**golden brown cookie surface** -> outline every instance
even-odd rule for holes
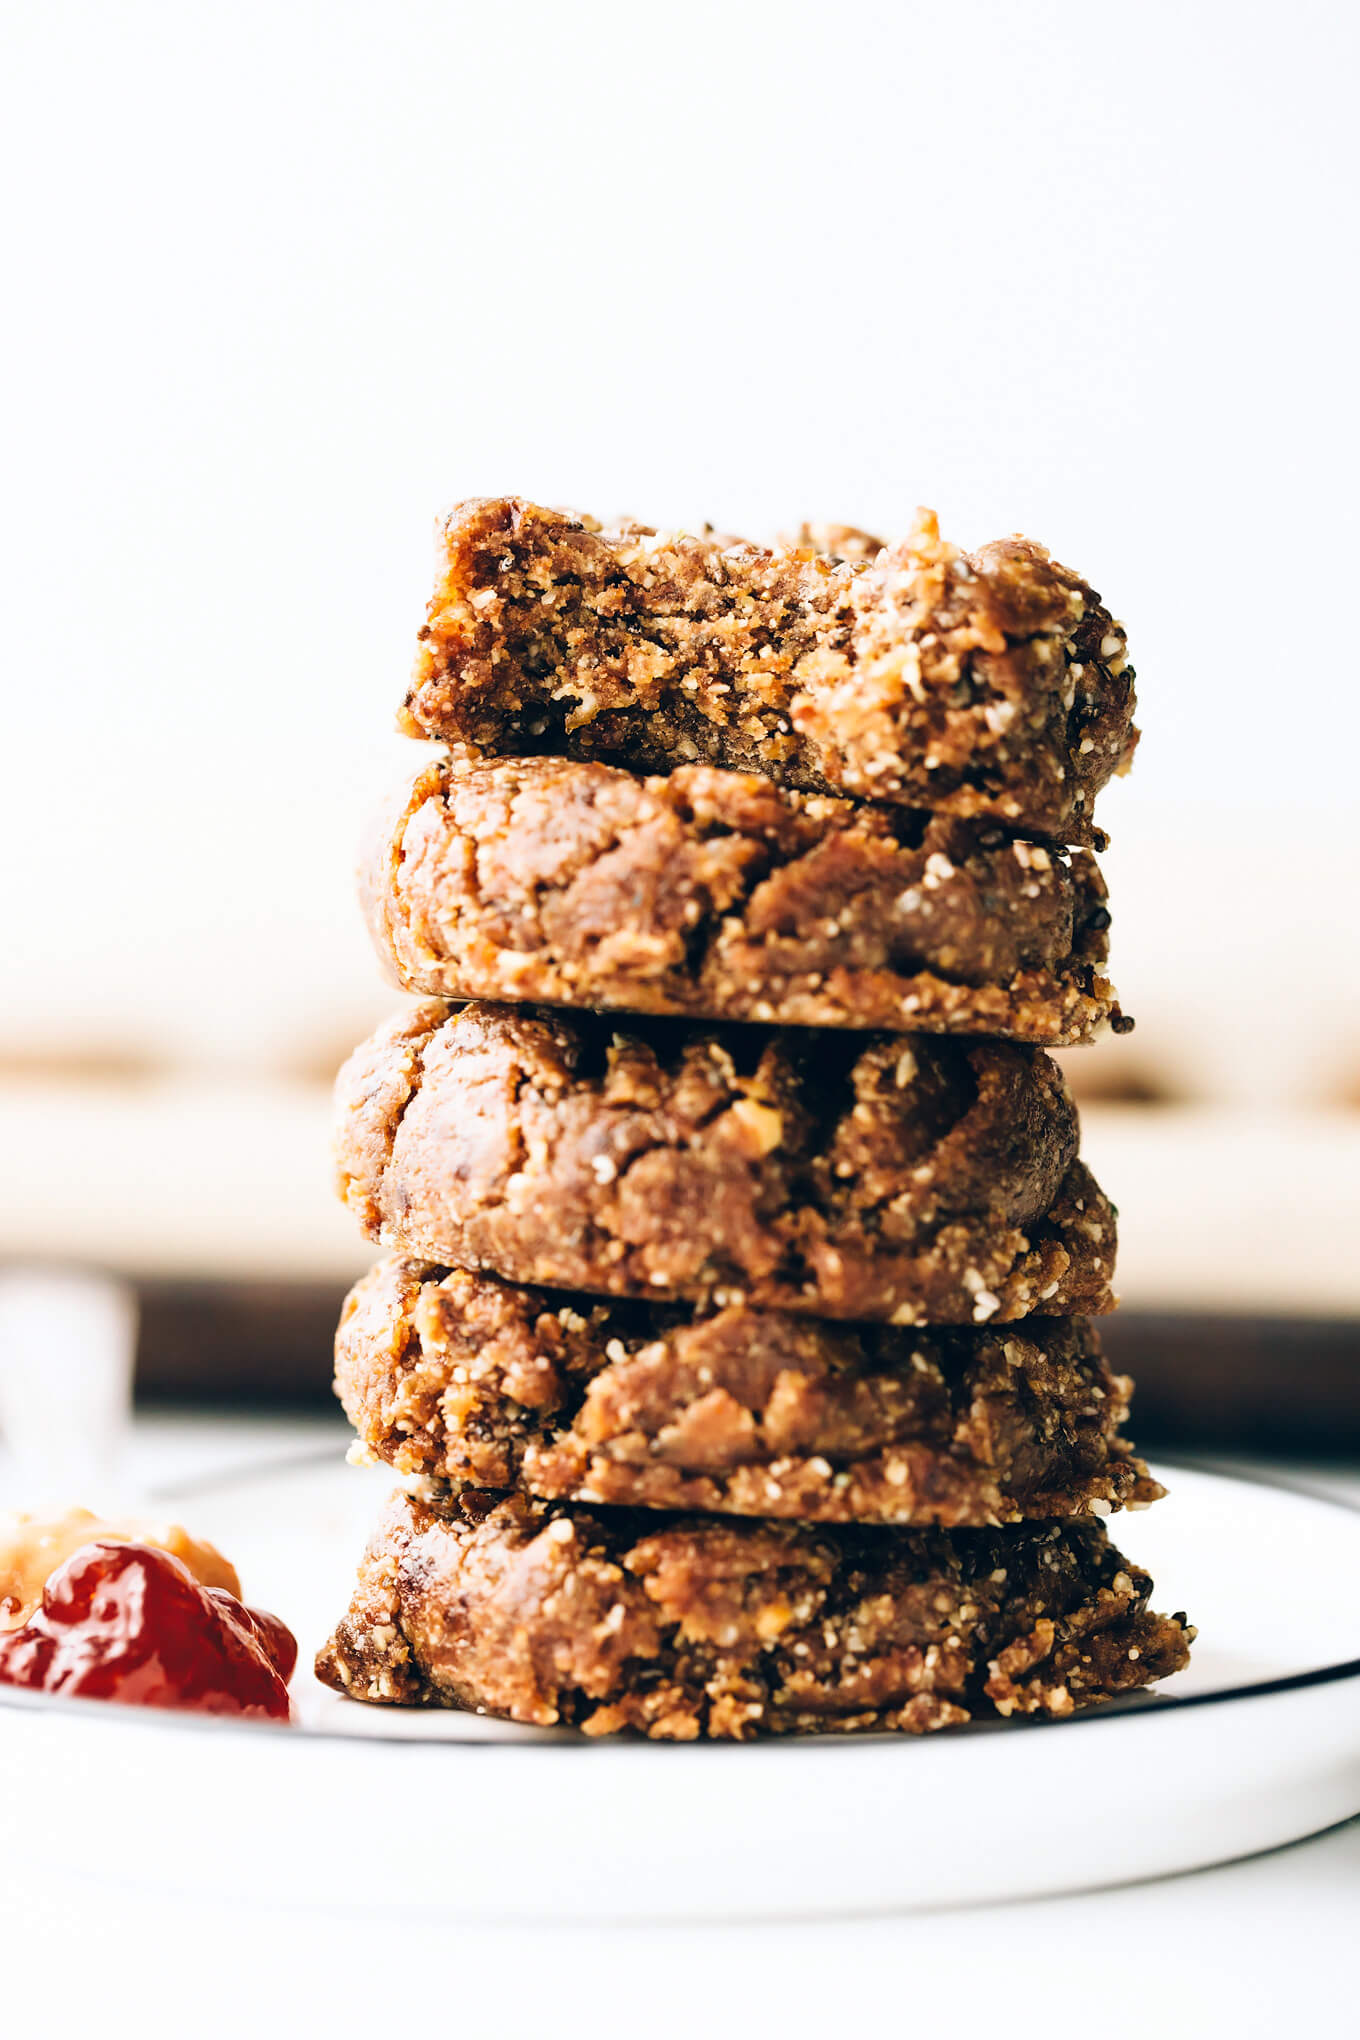
[[[392,1257],[379,1263],[348,1297],[336,1340],[336,1390],[364,1446],[400,1473],[458,1487],[519,1488],[546,1498],[830,1522],[973,1525],[1096,1514],[1149,1502],[1161,1493],[1122,1436],[1131,1384],[1107,1368],[1094,1327],[1084,1320],[1033,1319],[1018,1327],[920,1330],[845,1324],[730,1306],[709,1316],[637,1301],[602,1302]]]
[[[434,1264],[488,1269],[513,1281],[598,1293],[752,1306],[902,1324],[1003,1322],[1030,1315],[1098,1314],[1111,1307],[1115,1213],[1077,1157],[1077,1117],[1059,1068],[1042,1052],[1008,1043],[604,1018],[477,1002],[456,1010],[431,1001],[391,1021],[350,1057],[337,1082],[336,1152],[341,1191],[371,1238]]]
[[[363,1559],[352,1605],[316,1661],[322,1681],[363,1701],[460,1706],[536,1725],[573,1725],[594,1736],[628,1729],[667,1740],[881,1729],[917,1732],[1013,1713],[1057,1716],[1138,1688],[1183,1666],[1193,1634],[1181,1619],[1148,1612],[1149,1578],[1119,1555],[1098,1525],[1072,1524],[953,1532],[813,1529],[802,1525],[611,1511],[472,1496],[448,1517],[401,1493],[393,1497]]]
[[[736,1021],[989,1035],[1055,1046],[1086,1039],[1107,1019],[1124,1025],[1104,970],[1108,953],[1106,892],[1093,857],[1008,837],[999,828],[897,807],[791,792],[757,776],[692,766],[649,780],[596,762],[537,757],[426,765],[383,825],[364,874],[369,922],[380,954],[404,989],[451,999],[487,998]]]

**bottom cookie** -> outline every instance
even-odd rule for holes
[[[1011,1714],[1062,1716],[1182,1669],[1194,1634],[1182,1617],[1148,1612],[1149,1576],[1119,1556],[1101,1525],[1083,1522],[958,1531],[811,1528],[786,1522],[719,1520],[624,1509],[601,1512],[467,1490],[444,1514],[402,1491],[392,1497],[363,1558],[352,1606],[316,1660],[322,1682],[363,1701],[454,1706],[536,1725],[572,1725],[593,1736],[629,1729],[664,1740],[878,1730],[917,1732]]]

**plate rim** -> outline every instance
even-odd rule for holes
[[[1170,1713],[1254,1699],[1360,1679],[1360,1655],[1303,1671],[1192,1694],[1145,1692],[1059,1718],[1041,1716],[966,1725],[974,1731],[1038,1732],[1135,1719],[1165,1719]],[[191,1709],[140,1707],[98,1699],[42,1694],[0,1684],[0,1709],[38,1714],[70,1714],[79,1719],[118,1720],[123,1726],[197,1733],[241,1733],[298,1739],[298,1724],[201,1713]],[[304,1744],[359,1743],[410,1749],[586,1750],[642,1753],[657,1747],[651,1738],[494,1739],[460,1742],[450,1738],[419,1739],[372,1730],[353,1736],[332,1730],[303,1730]],[[1156,1461],[1218,1486],[1263,1488],[1347,1517],[1360,1519],[1360,1505],[1295,1483],[1252,1472],[1223,1472],[1175,1454],[1155,1454]],[[148,1500],[172,1500],[213,1487],[333,1462],[334,1448],[329,1446],[289,1453],[265,1465],[233,1468],[155,1486]],[[828,1734],[735,1741],[707,1741],[678,1747],[728,1752],[787,1749],[792,1745],[838,1751],[863,1746],[869,1742],[908,1748],[921,1738]]]

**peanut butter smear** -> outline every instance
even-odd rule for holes
[[[180,1525],[133,1518],[102,1518],[87,1510],[77,1507],[61,1515],[35,1515],[14,1511],[0,1512],[0,1629],[22,1627],[40,1604],[46,1580],[66,1559],[83,1546],[99,1540],[148,1544],[177,1558],[204,1587],[224,1589],[239,1599],[242,1587],[234,1567],[211,1544],[194,1538]]]

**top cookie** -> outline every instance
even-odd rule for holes
[[[1074,843],[1099,842],[1091,817],[1095,794],[1132,759],[1134,690],[1123,631],[1087,584],[1029,540],[1014,536],[969,555],[940,539],[933,514],[921,512],[910,535],[871,556],[868,539],[835,553],[800,544],[769,549],[718,536],[660,535],[634,523],[611,530],[513,498],[470,501],[451,512],[442,525],[443,571],[431,604],[400,726],[414,736],[442,738],[471,752],[594,757],[653,771],[697,761],[755,772],[794,788],[846,793],[963,816],[989,816],[1011,827]]]

